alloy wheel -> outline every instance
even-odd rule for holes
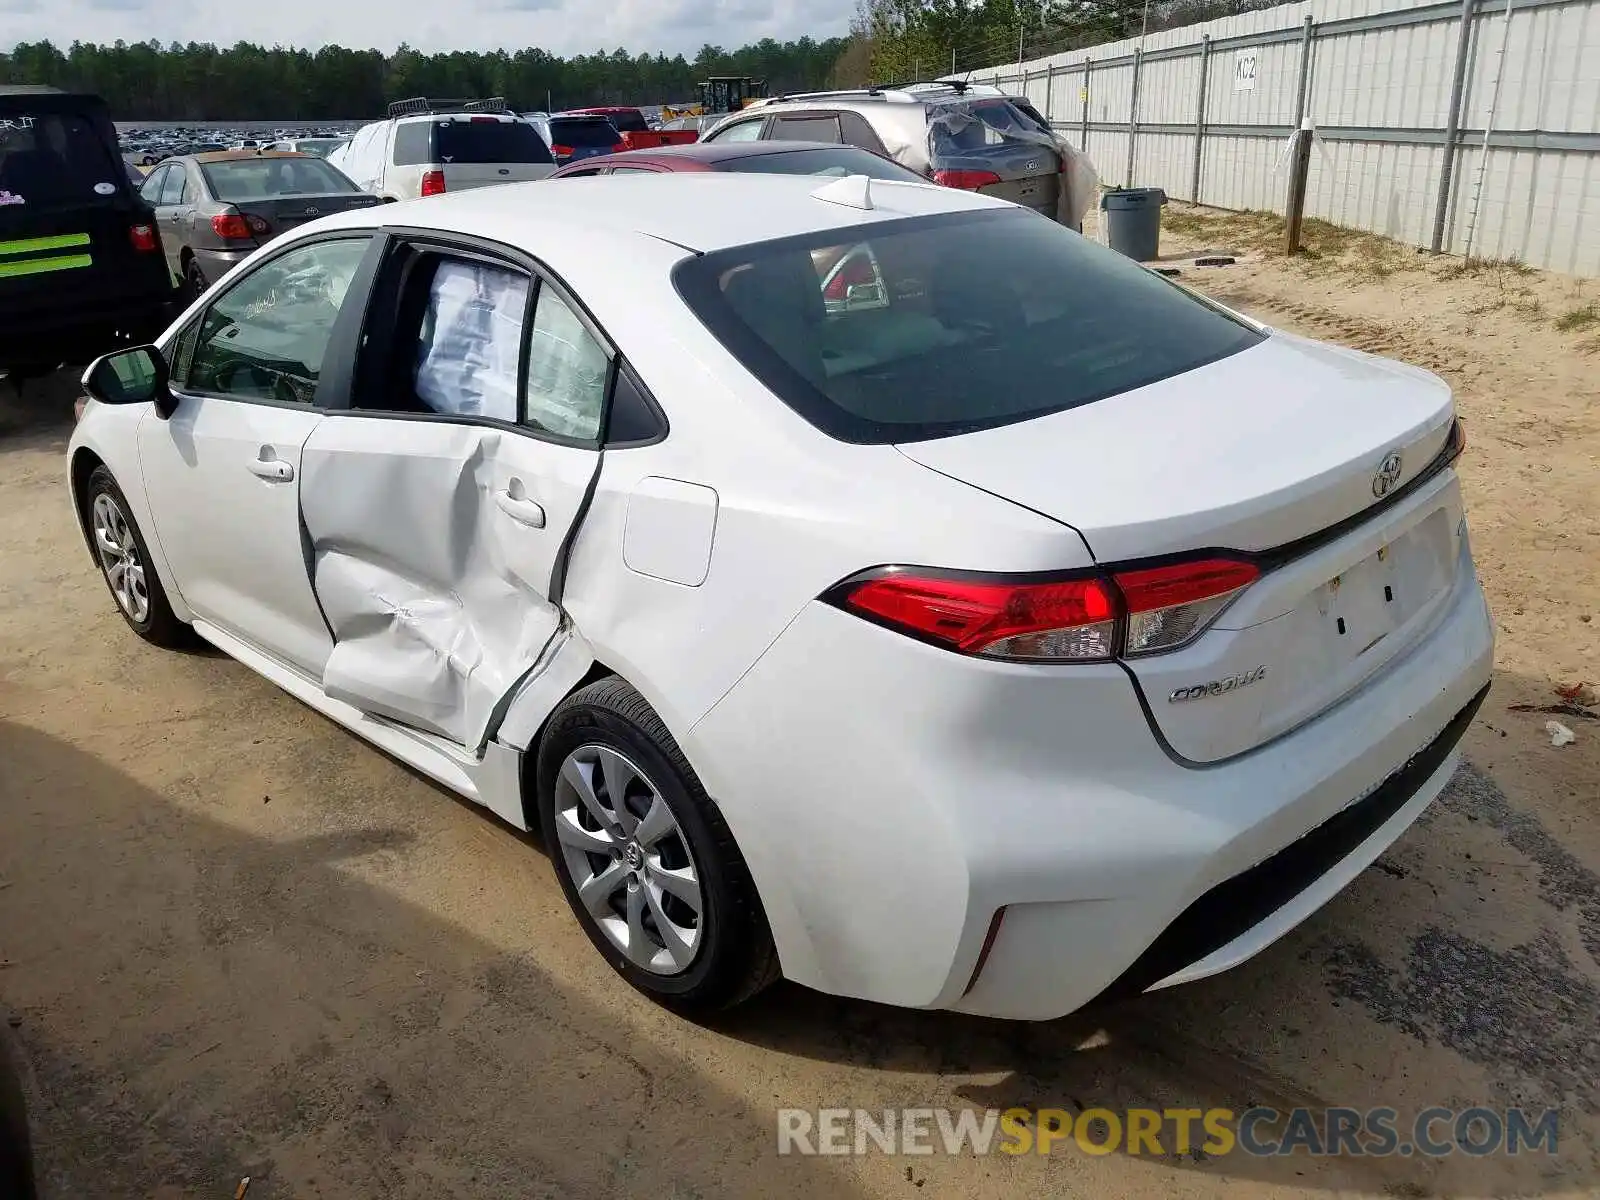
[[[149,619],[151,609],[144,564],[130,523],[113,496],[103,492],[95,497],[92,508],[92,526],[95,547],[109,586],[119,606],[130,621],[140,626]]]
[[[658,976],[679,974],[690,966],[702,941],[704,901],[698,869],[678,820],[655,786],[638,767],[613,749],[590,743],[573,750],[562,763],[555,789],[555,829],[563,859],[584,910],[629,962]]]

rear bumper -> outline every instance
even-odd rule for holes
[[[811,987],[888,1003],[1025,1019],[1053,1019],[1094,999],[1196,978],[1244,961],[1316,910],[1389,845],[1444,787],[1457,761],[1454,748],[1490,679],[1493,628],[1470,558],[1465,554],[1448,603],[1431,632],[1343,701],[1289,735],[1213,767],[1194,770],[1171,761],[1156,743],[1126,676],[1116,666],[1039,668],[964,658],[921,644],[817,603],[804,611],[732,692],[680,741],[737,838],[762,896],[786,975]],[[1006,912],[977,971],[998,910]]]
[[[237,265],[254,253],[257,247],[253,246],[241,249],[227,249],[193,248],[192,255],[207,286],[220,279]]]
[[[152,341],[176,315],[173,289],[165,286],[140,295],[107,296],[91,287],[63,299],[60,294],[61,284],[56,284],[57,294],[46,303],[28,303],[19,297],[6,303],[0,338],[0,366],[53,365],[60,362],[85,363],[115,347]]]

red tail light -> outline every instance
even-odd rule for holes
[[[1173,649],[1195,639],[1260,572],[1253,563],[1231,559],[1203,559],[1164,566],[1045,581],[949,576],[897,568],[880,569],[841,584],[824,598],[877,623],[962,653],[1022,661],[1096,661]]]
[[[1096,577],[1047,583],[1018,583],[935,577],[892,571],[849,584],[842,598],[848,609],[918,637],[967,653],[1003,658],[1101,660],[1114,656],[1118,599],[1104,581]]]
[[[573,153],[573,147],[561,144],[552,144],[550,148],[553,156],[560,157],[570,157]]]
[[[848,261],[828,283],[823,293],[826,300],[845,301],[849,296],[850,286],[876,283],[877,278],[872,261],[862,253]]]
[[[435,169],[424,172],[420,185],[420,196],[424,197],[443,194],[446,192],[446,181],[442,169]]]
[[[249,224],[243,215],[235,211],[215,214],[211,219],[211,225],[215,233],[222,238],[232,240],[248,240],[253,238]]]
[[[1238,593],[1260,576],[1257,566],[1248,562],[1224,558],[1183,562],[1163,567],[1117,572],[1114,579],[1124,599],[1128,617],[1122,653],[1132,655],[1168,650],[1186,644],[1205,630]]]
[[[148,224],[135,224],[129,227],[130,243],[135,251],[143,253],[157,252],[161,247],[155,227]]]
[[[935,182],[941,185],[962,190],[979,190],[984,187],[1000,183],[1001,179],[997,174],[987,171],[963,170],[935,170],[932,177]]]

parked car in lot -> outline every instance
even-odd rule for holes
[[[589,157],[611,153],[624,147],[623,137],[607,118],[598,114],[530,113],[523,116],[550,148],[555,163],[559,166]]]
[[[154,207],[168,264],[191,300],[262,245],[287,230],[326,214],[378,204],[377,197],[361,192],[348,178],[320,159],[296,153],[252,150],[220,152],[172,159],[152,170],[143,183],[142,196]]]
[[[391,104],[390,119],[361,127],[346,145],[333,150],[326,160],[365,190],[387,201],[398,201],[493,185],[546,178],[557,166],[549,148],[526,122],[506,111],[501,101],[453,101],[419,98]]]
[[[273,150],[305,154],[320,158],[326,158],[329,154],[347,143],[350,139],[339,137],[300,137],[281,139],[270,144],[267,148]]]
[[[1098,176],[1085,154],[1049,129],[1031,106],[1024,112],[999,90],[984,85],[929,83],[901,87],[794,94],[765,101],[727,117],[701,136],[703,141],[796,140],[850,144],[889,157],[939,184],[1011,200],[1077,229],[1098,193]]]
[[[859,173],[874,178],[924,184],[924,178],[892,161],[853,146],[788,142],[738,142],[730,143],[697,143],[659,149],[624,152],[578,160],[558,170],[552,179],[614,174],[661,173],[688,171],[718,171],[842,176]]]
[[[576,919],[622,978],[667,1005],[701,1011],[745,999],[774,977],[886,1003],[1031,1019],[1217,972],[1257,953],[1333,896],[1409,826],[1443,788],[1491,672],[1492,627],[1471,557],[1455,463],[1462,446],[1448,386],[1424,371],[1259,327],[1030,212],[981,194],[887,180],[699,172],[513,187],[337,215],[290,232],[190,308],[154,345],[106,357],[85,375],[89,399],[68,447],[71,500],[119,610],[136,634],[164,646],[195,632],[339,723],[518,827],[539,826]],[[851,254],[868,259],[877,283],[829,296],[828,274]]]
[[[104,102],[97,96],[62,92],[53,88],[0,85],[0,367],[20,375],[48,370],[63,362],[83,363],[115,345],[148,341],[170,320],[173,294],[153,213],[140,195],[118,150],[115,133]]]
[[[619,134],[619,146],[624,150],[652,149],[664,146],[687,144],[697,140],[698,134],[682,130],[652,129],[639,109],[630,107],[605,106],[571,110],[558,115],[562,117],[596,115],[606,118]]]

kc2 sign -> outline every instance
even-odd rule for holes
[[[1237,52],[1234,61],[1234,92],[1255,91],[1256,80],[1258,52],[1252,49]]]

